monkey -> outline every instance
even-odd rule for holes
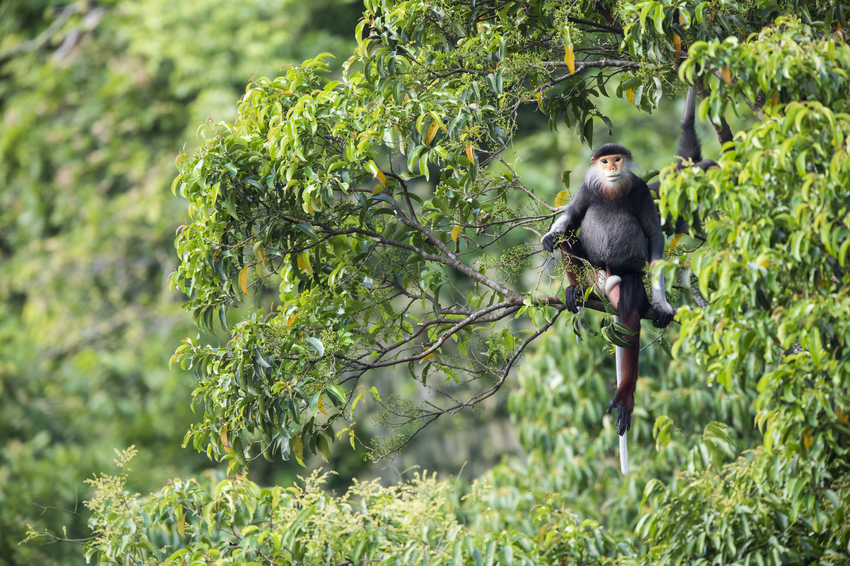
[[[681,122],[681,130],[676,157],[675,173],[685,168],[684,164],[690,162],[694,167],[698,167],[704,171],[720,165],[715,161],[710,159],[703,159],[702,153],[701,142],[696,132],[695,125],[695,109],[696,97],[694,89],[689,89]],[[675,224],[675,233],[687,233],[691,230],[688,221],[682,217],[677,217]],[[647,185],[654,196],[658,197],[661,181],[659,180]],[[668,218],[667,226],[672,226],[672,218]]]
[[[617,351],[618,387],[606,411],[617,409],[616,427],[621,438],[621,462],[624,455],[625,433],[630,429],[638,371],[641,319],[651,306],[643,282],[645,265],[664,258],[664,243],[659,214],[647,184],[631,171],[634,164],[630,150],[621,145],[610,143],[598,148],[592,155],[587,173],[578,190],[563,213],[541,240],[544,250],[551,251],[560,240],[570,285],[565,292],[565,305],[570,312],[578,313],[576,299],[577,281],[571,268],[577,264],[575,258],[587,260],[591,265],[606,270],[605,292],[617,308],[621,321],[635,333],[627,338],[628,347]],[[663,273],[652,283],[652,305],[655,314],[654,325],[659,328],[666,327],[673,319],[675,312],[666,299]],[[580,228],[578,242],[563,241],[563,234],[573,235]],[[627,458],[623,464],[623,473],[628,474]]]

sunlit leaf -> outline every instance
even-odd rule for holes
[[[565,190],[557,193],[554,203],[554,207],[559,207],[563,206],[567,202],[568,202],[570,198],[570,193]]]
[[[314,272],[308,262],[302,254],[297,255],[297,263],[298,267],[310,275]]]
[[[293,454],[297,460],[300,465],[304,466],[303,457],[303,442],[300,434],[294,437],[292,441],[292,448]]]
[[[459,234],[460,234],[462,230],[462,226],[458,225],[453,228],[451,234],[451,239],[455,242],[459,241],[458,240]]]
[[[247,273],[249,268],[246,264],[242,269],[239,276],[239,284],[242,291],[245,295],[251,297],[248,291],[247,282]]]
[[[571,74],[575,74],[575,61],[574,48],[571,42],[565,45],[565,50],[564,61],[570,73]]]
[[[430,145],[436,136],[436,135],[439,130],[439,125],[436,121],[432,121],[426,133],[425,142],[426,145]]]
[[[229,441],[228,436],[227,423],[222,428],[220,432],[220,438],[222,446],[227,454],[231,454],[233,452],[232,447]]]
[[[296,313],[288,319],[286,324],[286,328],[289,329],[292,325],[295,320],[299,315],[301,313]]]

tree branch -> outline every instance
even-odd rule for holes
[[[537,87],[533,92],[539,92],[575,76],[587,68],[607,68],[611,67],[620,68],[640,68],[640,63],[629,61],[607,59],[603,59],[598,61],[583,62],[576,64],[576,71],[573,73],[569,73]],[[566,63],[562,62],[547,62],[544,64],[559,67],[566,67]]]
[[[580,18],[568,17],[569,22],[587,25],[606,31],[620,35],[623,35],[623,31],[622,28],[606,25],[601,23],[583,19]]]

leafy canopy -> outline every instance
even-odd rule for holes
[[[178,495],[170,486],[149,500],[121,500],[116,491],[107,499],[140,509],[96,507],[98,540],[90,546],[105,561],[128,557],[158,561],[164,543],[186,546],[172,555],[173,562],[258,560],[350,564],[365,558],[382,563],[524,564],[586,561],[653,564],[751,564],[846,563],[850,555],[848,456],[850,365],[847,253],[850,246],[848,127],[850,49],[845,42],[845,5],[836,2],[751,2],[622,2],[610,13],[602,3],[517,2],[367,2],[357,50],[339,81],[324,78],[324,55],[249,86],[234,124],[217,124],[199,151],[181,155],[174,189],[189,198],[192,220],[177,236],[182,263],[173,283],[187,294],[199,328],[230,324],[226,310],[274,283],[281,304],[270,312],[254,311],[231,327],[231,341],[219,348],[188,339],[175,357],[195,370],[205,420],[189,433],[196,447],[245,467],[251,457],[326,452],[366,391],[361,382],[369,370],[400,365],[446,400],[418,406],[400,399],[387,410],[412,428],[492,396],[529,343],[554,325],[563,310],[557,292],[562,277],[518,278],[536,252],[535,241],[557,209],[522,183],[504,156],[528,112],[541,111],[554,129],[564,123],[592,144],[588,121],[602,120],[593,101],[611,93],[650,111],[665,90],[684,79],[705,96],[700,113],[712,116],[727,148],[716,170],[665,176],[661,188],[661,213],[701,213],[703,245],[684,251],[677,236],[663,270],[694,275],[707,307],[680,306],[681,329],[672,346],[671,382],[687,388],[706,373],[717,394],[668,393],[671,404],[646,402],[656,419],[652,431],[659,452],[642,466],[641,480],[632,478],[616,495],[609,479],[615,455],[602,447],[610,430],[589,398],[605,396],[595,367],[581,366],[562,338],[554,342],[558,361],[570,368],[571,392],[540,380],[556,357],[536,357],[514,408],[535,420],[523,425],[529,464],[493,470],[498,484],[464,540],[442,504],[430,508],[437,524],[420,521],[417,535],[405,530],[436,491],[420,481],[414,496],[385,491],[364,502],[379,512],[360,539],[326,536],[348,520],[348,500],[286,498],[254,487],[239,475],[208,492],[194,487]],[[603,515],[611,530],[567,513],[542,523],[527,510],[556,509],[519,495],[548,484],[571,495],[556,502]],[[732,139],[722,111],[755,111],[760,121]],[[374,448],[377,456],[396,450],[410,432],[402,430],[397,441]],[[332,522],[307,522],[322,509],[332,509]],[[388,500],[402,501],[410,513],[394,515]],[[577,434],[558,434],[566,420]]]

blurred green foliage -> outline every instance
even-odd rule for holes
[[[186,208],[167,191],[174,174],[174,158],[185,143],[194,143],[197,125],[208,117],[235,118],[235,103],[252,73],[267,74],[322,47],[340,49],[353,43],[350,34],[361,8],[345,2],[246,1],[242,2],[184,1],[80,2],[13,0],[0,3],[0,433],[0,565],[78,562],[80,552],[71,545],[19,545],[28,524],[57,531],[69,523],[68,537],[79,538],[87,533],[83,519],[51,508],[82,512],[83,479],[111,465],[113,450],[134,444],[143,450],[137,463],[146,473],[135,477],[130,489],[148,492],[171,476],[197,471],[207,466],[206,458],[180,448],[179,438],[196,418],[190,411],[191,375],[167,369],[175,342],[190,332],[190,319],[178,308],[184,298],[169,295],[165,278],[178,266],[172,239]],[[338,29],[345,22],[344,35],[323,31],[327,23]]]

